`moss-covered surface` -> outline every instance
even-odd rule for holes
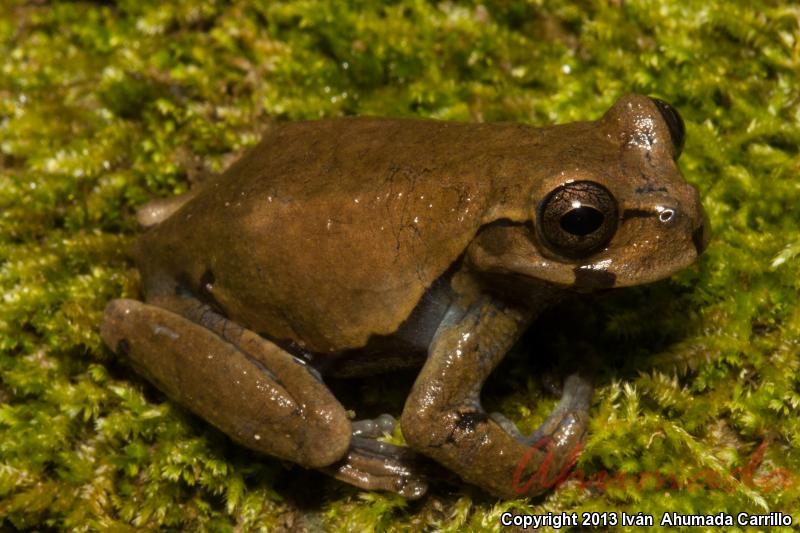
[[[799,10],[778,2],[582,2],[501,0],[482,3],[299,1],[60,2],[5,0],[0,17],[0,423],[0,527],[84,529],[169,528],[192,530],[258,529],[443,530],[498,529],[501,511],[599,511],[708,513],[785,511],[800,522],[800,305],[800,157]],[[677,105],[687,122],[688,138],[681,164],[687,179],[699,186],[714,229],[713,243],[698,265],[662,283],[577,301],[543,318],[548,325],[492,378],[485,402],[531,430],[555,403],[535,378],[539,360],[554,360],[578,339],[591,340],[606,360],[592,412],[591,433],[577,470],[586,480],[568,482],[536,501],[497,501],[466,485],[435,485],[428,497],[411,504],[391,495],[361,492],[324,477],[248,452],[161,396],[101,344],[98,327],[105,302],[137,290],[123,251],[137,230],[132,213],[144,200],[176,194],[224,167],[274,122],[344,114],[413,115],[452,119],[548,124],[596,117],[627,90],[655,95]],[[388,393],[367,382],[350,388],[352,407],[366,412],[400,404],[409,380]]]

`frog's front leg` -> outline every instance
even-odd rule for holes
[[[507,420],[488,416],[481,407],[479,395],[484,382],[529,323],[530,313],[486,299],[465,312],[455,313],[451,310],[434,337],[427,361],[419,375],[406,402],[401,419],[401,428],[409,445],[460,475],[464,480],[479,486],[498,496],[508,498],[537,495],[551,487],[554,480],[574,462],[581,447],[587,424],[587,414],[593,389],[586,378],[574,374],[566,380],[562,400],[545,423],[531,437],[525,438]]]

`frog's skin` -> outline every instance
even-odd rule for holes
[[[533,475],[541,466],[553,473],[567,465],[584,437],[592,391],[588,376],[579,372],[566,379],[561,402],[539,430],[526,439],[508,420],[484,412],[479,398],[483,382],[536,316],[568,291],[636,285],[661,279],[692,263],[708,242],[708,226],[695,188],[683,181],[676,163],[683,143],[683,122],[669,104],[643,96],[621,97],[600,120],[540,128],[516,124],[475,124],[406,119],[340,118],[275,126],[261,143],[220,176],[189,196],[144,208],[140,219],[151,226],[137,241],[132,252],[143,279],[145,301],[115,300],[107,306],[102,331],[104,341],[163,391],[250,449],[325,471],[360,487],[393,490],[412,498],[424,494],[427,484],[417,453],[433,459],[467,481],[501,497],[520,497],[517,487],[533,477],[523,494],[533,496],[547,489],[546,476]],[[377,442],[374,438],[393,425],[391,417],[351,423],[345,410],[324,384],[323,376],[370,374],[412,364],[423,364],[399,420],[410,449]]]

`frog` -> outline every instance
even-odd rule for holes
[[[519,123],[475,123],[413,118],[343,117],[285,123],[271,127],[258,144],[220,174],[185,195],[146,205],[138,215],[146,228],[130,248],[141,279],[143,300],[113,299],[104,311],[101,335],[106,345],[166,395],[250,450],[328,474],[362,489],[391,491],[411,499],[425,495],[432,480],[426,465],[433,465],[500,498],[535,497],[552,487],[541,473],[568,470],[586,437],[594,387],[592,373],[583,367],[565,376],[559,401],[539,429],[525,436],[505,416],[484,411],[480,394],[485,381],[540,313],[570,295],[638,285],[664,279],[694,263],[709,243],[710,229],[697,189],[683,178],[677,163],[685,141],[685,123],[676,109],[659,98],[626,93],[597,120],[536,127]],[[355,420],[326,385],[326,379],[390,379],[400,368],[420,368],[400,415]],[[405,446],[380,440],[399,425]]]

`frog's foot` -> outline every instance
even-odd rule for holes
[[[426,493],[428,485],[427,477],[423,472],[426,468],[426,460],[408,447],[398,446],[374,440],[384,435],[392,433],[397,423],[396,419],[388,414],[383,414],[374,419],[366,419],[353,422],[351,444],[347,454],[340,462],[324,469],[326,473],[342,481],[366,490],[385,490],[397,493],[409,499],[417,499]]]
[[[548,417],[536,431],[526,437],[519,432],[515,424],[501,414],[496,412],[491,414],[490,418],[518,440],[532,446],[545,443],[550,440],[556,441],[556,446],[563,448],[569,441],[573,446],[582,441],[585,434],[589,408],[593,393],[593,389],[590,377],[577,372],[564,379],[561,399]],[[556,436],[566,436],[562,443]],[[556,448],[553,453],[559,453]]]
[[[246,447],[308,467],[319,468],[338,462],[350,448],[351,425],[344,409],[311,368],[274,344],[224,318],[193,299],[186,299],[169,307],[177,312],[131,300],[113,300],[106,308],[101,333],[106,344],[121,355],[127,356],[131,364],[168,396],[197,414]]]
[[[588,414],[593,394],[593,386],[591,376],[587,374],[577,372],[568,376],[564,381],[561,398],[559,402],[545,421],[537,430],[525,439],[528,444],[533,446],[544,439],[553,439],[557,441],[556,436],[564,435],[571,446],[575,446],[583,442],[588,424]],[[563,448],[563,444],[558,445]]]
[[[322,470],[326,473],[342,481],[366,490],[384,490],[397,493],[408,499],[418,499],[427,492],[428,484],[427,476],[423,472],[425,468],[424,459],[408,447],[398,446],[357,435],[355,430],[353,434],[350,447],[346,455],[341,461]]]

